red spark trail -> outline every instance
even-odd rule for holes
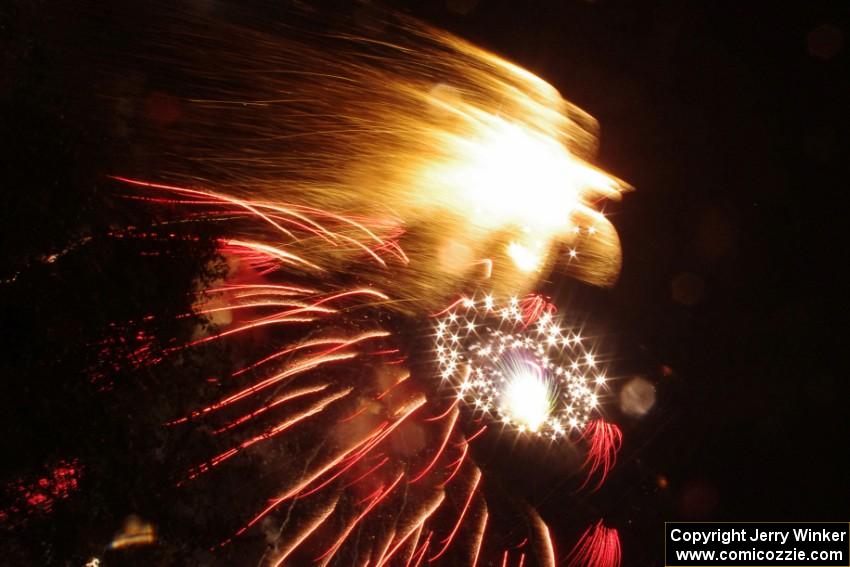
[[[468,442],[464,442],[461,447],[463,447],[461,456],[454,462],[447,465],[447,467],[454,467],[451,473],[445,481],[438,485],[441,488],[443,488],[451,482],[457,474],[463,464],[464,460],[467,455],[469,446]]]
[[[340,354],[330,355],[310,358],[302,363],[236,393],[212,405],[200,410],[200,414],[214,411],[234,403],[271,386],[285,379],[313,369],[326,363],[350,359],[356,357],[358,353],[342,353]]]
[[[281,404],[304,396],[322,391],[327,388],[330,384],[324,384],[318,386],[300,389],[280,397],[268,404],[250,413],[240,417],[221,428],[212,432],[217,435],[220,434],[246,422]]]
[[[380,567],[391,559],[393,556],[412,535],[420,531],[425,523],[441,505],[445,497],[445,492],[439,492],[436,500],[422,513],[420,517],[407,533],[392,548],[387,555],[379,560],[377,567]]]
[[[394,490],[403,477],[405,473],[400,473],[388,488],[381,487],[368,505],[345,529],[342,534],[332,546],[320,556],[315,559],[315,561],[320,561],[324,559],[329,559],[344,542],[350,533],[363,518],[389,494]]]
[[[407,564],[407,567],[410,567],[410,562],[413,558],[418,556],[416,563],[415,562],[414,567],[418,567],[426,553],[428,548],[430,544],[431,537],[433,536],[433,531],[430,531],[425,541],[421,547],[411,557]]]
[[[243,249],[259,253],[264,256],[274,260],[278,260],[283,263],[291,264],[296,266],[301,265],[307,266],[317,271],[322,271],[321,267],[295,255],[275,247],[261,243],[244,241],[235,239],[225,239],[222,242],[225,247],[230,249],[229,252],[236,254],[241,254]]]
[[[585,430],[585,436],[589,438],[590,444],[584,464],[587,469],[587,475],[580,488],[584,488],[595,474],[599,472],[599,479],[593,490],[598,490],[604,482],[616,461],[617,454],[622,444],[622,432],[615,424],[598,419],[589,422]]]
[[[354,413],[342,419],[338,420],[338,423],[344,423],[348,422],[361,415],[368,410],[368,406],[364,405],[358,410]]]
[[[451,435],[454,431],[455,426],[460,412],[455,411],[450,418],[449,425],[446,430],[446,432],[438,450],[428,465],[418,474],[408,481],[413,484],[423,478],[433,467],[443,453]]]
[[[330,404],[339,399],[348,395],[353,389],[349,388],[342,391],[323,398],[320,402],[267,430],[262,433],[242,442],[238,447],[232,448],[216,456],[211,459],[209,465],[202,465],[197,473],[188,478],[193,478],[199,474],[207,471],[209,468],[217,466],[226,460],[234,456],[239,452],[261,441],[267,440],[287,430],[298,423],[322,411]]]
[[[380,400],[387,396],[394,388],[402,383],[409,378],[410,374],[409,373],[405,373],[391,386],[384,391],[375,398],[376,402]]]
[[[456,399],[444,412],[436,416],[425,418],[424,421],[429,422],[437,421],[441,420],[447,416],[458,404],[459,400]]]
[[[485,503],[484,511],[483,510],[481,523],[474,547],[473,560],[472,558],[471,567],[477,567],[479,557],[484,538],[489,517],[489,513]]]
[[[429,562],[433,562],[443,555],[451,544],[464,519],[473,498],[476,493],[481,477],[481,473],[479,469],[475,469],[475,479],[464,506],[452,531],[445,539],[440,542],[444,544],[441,550],[435,555],[428,559]]]
[[[348,460],[348,464],[336,472],[322,483],[306,492],[299,491],[294,494],[290,493],[289,497],[294,497],[302,499],[316,493],[329,485],[347,472],[357,464],[363,455],[359,453],[355,453],[353,458],[342,458],[338,462],[334,460],[332,468],[341,462]],[[375,431],[360,443],[365,444],[382,430],[386,423],[384,422],[374,430]],[[303,486],[302,490],[313,483],[310,481]],[[331,469],[328,469],[317,476],[320,476]],[[351,449],[353,452],[357,447]],[[318,477],[312,479],[316,480]]]
[[[552,315],[557,312],[557,308],[540,294],[529,294],[519,302],[519,308],[522,314],[524,328],[533,324],[545,314]]]
[[[338,497],[334,502],[314,518],[304,529],[301,533],[290,542],[278,558],[273,562],[272,567],[279,567],[293,551],[297,549],[307,538],[321,526],[334,511],[339,500]]]
[[[340,452],[336,457],[309,478],[290,490],[282,496],[274,499],[268,506],[253,518],[234,535],[241,535],[283,502],[295,496],[305,496],[298,494],[323,475],[345,460],[351,458],[352,462],[360,459],[387,436],[425,403],[425,398],[419,398],[411,404],[393,424],[382,430],[378,429],[364,439],[356,443],[350,448]]]
[[[215,288],[210,288],[205,291],[206,294],[215,293],[219,293],[242,290],[249,290],[270,289],[274,291],[282,291],[293,292],[297,294],[314,294],[319,292],[313,289],[289,285],[271,284],[229,284],[224,286]]]
[[[453,311],[457,306],[469,301],[469,298],[465,297],[466,296],[461,296],[461,297],[444,309],[438,312],[430,314],[431,317],[438,317],[446,313]]]
[[[210,192],[201,191],[178,187],[135,180],[118,176],[112,176],[113,179],[136,186],[166,190],[178,193],[210,197],[217,200],[234,204],[249,211],[258,217],[266,221],[272,226],[288,236],[295,239],[294,235],[263,213],[249,203],[242,200],[224,195],[220,195]]]
[[[587,528],[568,557],[570,567],[619,567],[621,562],[621,551],[618,533],[616,529],[606,528],[603,524],[601,519],[597,523]]]
[[[470,443],[485,432],[489,426],[485,425],[484,425],[473,434],[469,436],[466,440],[467,443]]]
[[[379,565],[394,540],[397,532],[396,527],[391,530],[387,531],[384,536],[384,540],[378,548],[379,552],[376,557],[375,562],[376,567]],[[372,563],[371,557],[374,553],[370,553],[370,557],[363,566],[367,567]]]
[[[343,345],[350,339],[334,338],[328,338],[324,339],[318,339],[307,341],[279,351],[260,360],[233,373],[232,376],[236,377],[255,368],[273,360],[302,349],[329,344],[334,344]]]

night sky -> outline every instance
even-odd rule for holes
[[[637,189],[607,210],[623,242],[623,270],[617,285],[608,291],[553,277],[543,290],[592,324],[614,356],[609,374],[625,381],[638,376],[656,385],[657,403],[642,419],[617,416],[626,438],[617,467],[602,490],[590,496],[572,497],[572,484],[554,482],[543,457],[521,447],[511,462],[499,462],[500,442],[483,442],[480,456],[507,485],[536,503],[543,518],[568,542],[581,526],[600,517],[621,532],[625,566],[663,565],[663,521],[847,520],[850,500],[846,463],[848,431],[845,322],[845,212],[840,202],[847,188],[850,4],[806,3],[449,0],[392,3],[395,7],[496,52],[542,77],[601,123],[599,165]],[[172,318],[185,310],[195,277],[215,278],[214,226],[196,237],[110,239],[109,233],[127,225],[143,233],[157,213],[118,197],[108,174],[146,170],[132,139],[140,127],[98,96],[99,61],[78,53],[104,53],[130,39],[108,32],[110,18],[131,11],[118,5],[95,18],[40,2],[14,1],[0,9],[0,132],[3,205],[0,209],[0,323],[2,346],[0,504],[0,565],[80,565],[103,550],[129,513],[156,522],[162,536],[158,545],[105,556],[105,564],[240,564],[245,558],[207,553],[209,542],[227,530],[215,509],[217,488],[201,485],[201,500],[174,495],[170,473],[188,469],[207,449],[204,438],[164,434],[159,425],[205,387],[202,366],[228,361],[168,360],[153,371],[103,359],[103,353],[130,352],[138,329],[114,324],[155,312],[163,315],[145,331],[175,343],[190,337],[193,323]],[[81,468],[77,487],[30,512],[21,494],[58,468]],[[286,18],[286,8],[253,1],[239,10],[240,17],[262,21]],[[155,94],[127,90],[142,108],[163,103]],[[348,4],[339,11],[361,17],[381,12]],[[522,457],[534,466],[516,467]]]

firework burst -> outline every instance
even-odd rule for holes
[[[534,300],[527,301],[525,310],[516,297],[500,305],[490,294],[480,299],[464,298],[438,320],[435,330],[435,346],[441,377],[457,391],[456,398],[469,402],[473,409],[519,431],[557,439],[584,430],[591,416],[600,408],[600,396],[606,392],[606,378],[585,338],[576,330],[565,329],[552,314],[552,309],[540,309]]]
[[[180,116],[167,130],[145,131],[146,177],[153,168],[182,190],[171,199],[204,205],[203,193],[215,190],[221,219],[252,216],[261,221],[233,240],[235,246],[276,235],[275,249],[299,233],[298,255],[336,277],[348,274],[382,285],[391,277],[395,308],[414,315],[440,309],[459,293],[470,292],[486,279],[486,288],[503,297],[534,291],[540,278],[554,269],[595,285],[612,285],[620,270],[620,246],[615,229],[602,212],[606,201],[618,198],[629,186],[590,164],[596,150],[598,125],[592,117],[562,98],[555,88],[522,68],[447,33],[398,14],[388,14],[379,29],[364,29],[328,12],[318,26],[314,15],[291,8],[286,26],[263,31],[227,23],[213,14],[182,13],[179,8],[168,9],[176,25],[137,31],[157,42],[138,49],[159,54],[158,64],[178,75],[192,87],[170,94]],[[324,224],[346,219],[329,234],[304,218]],[[305,268],[297,259],[288,258],[293,268]]]
[[[284,246],[235,233],[220,240],[220,250],[232,267],[225,281],[202,291],[193,311],[212,320],[216,327],[170,352],[260,341],[269,348],[235,368],[222,384],[225,394],[167,423],[171,427],[202,426],[221,439],[225,448],[186,472],[181,487],[275,443],[285,447],[288,461],[306,463],[299,472],[290,465],[280,472],[280,488],[220,545],[227,545],[252,530],[281,525],[266,559],[270,565],[367,561],[377,565],[426,562],[473,563],[485,557],[515,558],[526,564],[554,564],[555,557],[548,529],[533,511],[522,511],[533,528],[526,533],[507,533],[492,521],[483,473],[469,447],[489,426],[465,429],[458,401],[465,400],[478,422],[483,414],[519,432],[577,443],[585,435],[588,439],[588,479],[597,474],[600,484],[609,471],[619,442],[618,430],[597,417],[608,385],[590,342],[560,322],[554,307],[538,295],[499,303],[492,295],[460,299],[431,318],[434,326],[418,340],[403,340],[384,314],[392,293],[367,285],[344,287],[323,276],[325,270],[299,249],[301,244],[320,234],[329,244],[340,240],[336,231],[357,224],[359,240],[348,234],[350,250],[375,263],[403,266],[411,259],[381,233],[381,224],[316,210],[234,199],[213,192],[121,179],[154,202],[202,208],[213,220],[221,207],[240,223],[265,225],[270,238],[288,234],[292,244]],[[424,366],[410,363],[419,350],[435,354],[436,360]],[[370,546],[359,545],[361,534],[370,534]],[[445,385],[450,383],[453,394],[445,396]]]
[[[181,119],[150,158],[171,180],[168,184],[115,176],[128,197],[182,211],[176,222],[214,222],[220,230],[219,250],[230,266],[225,280],[199,294],[194,311],[214,324],[171,352],[227,346],[240,362],[228,377],[214,379],[223,392],[214,400],[200,401],[166,425],[202,428],[220,440],[223,448],[185,473],[178,483],[186,487],[253,455],[284,455],[262,471],[278,480],[277,487],[220,545],[226,545],[251,532],[274,532],[263,560],[270,565],[318,563],[389,565],[513,563],[555,565],[556,557],[550,531],[534,510],[521,510],[526,528],[504,527],[488,494],[488,481],[470,446],[494,423],[536,437],[588,444],[587,479],[605,480],[620,444],[619,429],[600,418],[608,383],[592,343],[557,318],[554,306],[530,292],[553,268],[600,286],[613,283],[619,271],[620,251],[615,229],[600,211],[603,200],[617,198],[627,186],[589,164],[596,146],[596,122],[536,76],[466,42],[403,17],[395,18],[392,39],[340,29],[316,35],[290,28],[278,36],[238,28],[201,16],[190,25],[155,35],[167,47],[163,61],[193,82],[192,96],[181,97]],[[493,420],[468,431],[465,411]],[[429,318],[461,293],[487,288],[492,295],[469,295]],[[598,564],[598,553],[576,551],[583,563]],[[201,44],[204,58],[173,48]],[[210,77],[211,59],[219,69]]]

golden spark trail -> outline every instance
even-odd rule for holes
[[[604,200],[617,199],[629,186],[591,165],[597,146],[598,125],[592,117],[564,99],[553,86],[520,67],[445,32],[398,14],[387,14],[381,32],[354,28],[349,21],[327,17],[320,27],[290,25],[262,32],[174,8],[174,17],[191,21],[191,25],[154,31],[161,63],[192,84],[191,94],[173,93],[180,105],[180,117],[165,136],[153,131],[147,133],[153,170],[167,172],[167,183],[118,178],[136,186],[171,194],[204,207],[220,203],[220,210],[258,219],[270,239],[232,238],[233,242],[312,270],[358,273],[379,284],[392,278],[399,310],[443,305],[448,297],[487,276],[494,292],[524,294],[555,268],[593,284],[610,285],[619,273],[620,249],[615,229],[600,211]],[[255,244],[271,246],[272,235],[285,238],[285,245],[263,250]],[[292,22],[312,17],[293,8]],[[296,245],[305,253],[293,257],[287,248]],[[374,263],[367,267],[358,262],[364,255]]]
[[[479,527],[475,542],[473,555],[471,563],[471,567],[477,567],[482,545],[484,540],[487,525],[489,518],[489,512],[485,504],[481,520],[480,527]]]
[[[333,545],[323,554],[315,559],[317,561],[322,561],[321,565],[326,565],[328,561],[332,558],[333,553],[342,545],[350,533],[356,526],[372,509],[383,501],[395,488],[402,479],[405,474],[401,473],[396,478],[389,487],[382,487],[363,511],[356,519],[347,526],[341,535]]]
[[[380,567],[390,560],[406,541],[415,533],[419,532],[425,523],[439,508],[445,498],[445,493],[441,491],[437,493],[436,498],[426,508],[415,523],[411,527],[405,535],[399,539],[395,546],[394,545],[387,555],[379,559],[377,567]]]
[[[290,554],[296,549],[327,520],[334,511],[339,501],[339,497],[323,510],[295,537],[288,543],[279,557],[273,562],[272,567],[280,567]]]

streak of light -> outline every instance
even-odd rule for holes
[[[381,567],[390,560],[406,541],[415,533],[419,532],[426,522],[441,505],[445,498],[445,492],[437,492],[437,496],[433,502],[431,502],[404,536],[399,539],[386,556],[382,557],[378,562],[377,567]]]
[[[274,561],[271,567],[279,567],[295,549],[296,549],[317,529],[321,526],[334,511],[339,501],[339,496],[332,503],[327,506],[317,515],[292,539],[288,543],[280,555]]]
[[[485,504],[482,516],[480,527],[479,527],[474,546],[473,558],[471,563],[471,567],[477,567],[478,560],[480,556],[481,549],[484,539],[489,516],[489,512]]]
[[[352,390],[352,388],[348,388],[339,392],[329,395],[316,404],[305,410],[279,423],[273,427],[259,434],[240,443],[238,447],[232,448],[216,456],[211,459],[209,465],[202,465],[198,473],[205,472],[209,468],[217,466],[233,456],[259,442],[267,440],[287,430],[298,423],[322,411],[330,404],[348,395]],[[190,475],[191,478],[197,475]]]
[[[455,410],[452,414],[445,434],[439,448],[435,453],[432,459],[427,466],[409,481],[411,483],[415,483],[421,479],[431,470],[442,455],[455,428],[459,414],[459,412]]]
[[[586,477],[580,488],[583,488],[589,484],[594,475],[598,474],[598,480],[594,487],[595,491],[603,484],[616,462],[618,452],[622,445],[622,433],[618,426],[598,418],[588,423],[585,433],[590,443],[584,463],[587,470]]]
[[[585,531],[567,558],[569,567],[619,567],[621,562],[621,549],[617,529],[607,528],[603,524],[601,519],[595,524],[589,526]]]
[[[454,527],[448,536],[440,542],[444,545],[438,553],[428,559],[429,563],[435,561],[445,553],[451,544],[461,525],[469,508],[473,498],[476,493],[481,477],[481,473],[479,469],[476,468],[475,470],[473,483],[463,508],[460,513],[457,521]]]
[[[372,500],[360,514],[344,529],[342,534],[331,547],[315,559],[315,561],[322,561],[323,566],[327,562],[345,541],[350,533],[357,525],[364,518],[394,490],[403,477],[405,473],[400,473],[389,487],[382,487]]]

